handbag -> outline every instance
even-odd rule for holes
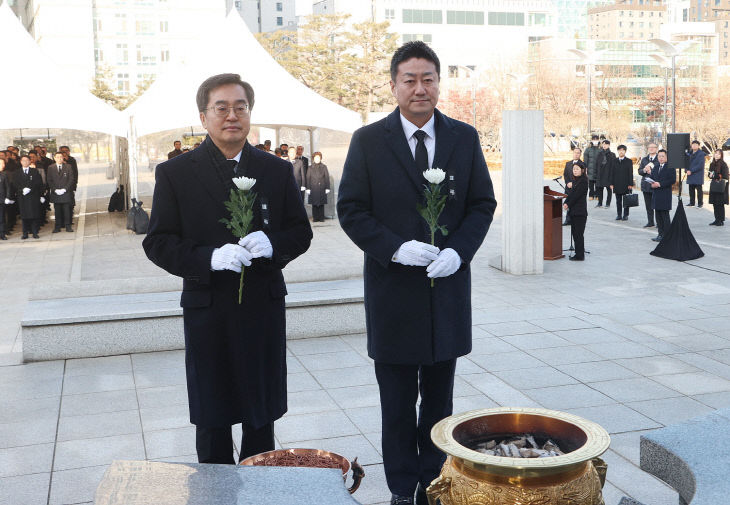
[[[728,182],[726,179],[713,179],[710,184],[710,193],[725,193],[725,188]]]
[[[623,195],[622,199],[623,207],[627,208],[630,207],[635,207],[639,206],[638,193],[631,193]]]

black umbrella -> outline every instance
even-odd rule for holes
[[[666,231],[661,241],[657,246],[650,254],[656,256],[667,259],[671,259],[681,261],[693,260],[704,256],[704,254],[691,232],[686,216],[683,204],[681,200],[679,200],[677,209],[668,231]]]

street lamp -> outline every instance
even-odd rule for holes
[[[464,70],[468,72],[471,80],[472,88],[472,103],[473,125],[476,130],[477,129],[476,108],[476,80],[475,73],[474,69],[461,65],[457,65],[457,67]]]
[[[506,73],[510,78],[514,79],[518,86],[518,110],[521,109],[521,95],[522,87],[533,74],[529,73]]]
[[[587,78],[588,95],[587,106],[587,115],[588,137],[590,138],[592,131],[591,119],[592,99],[592,77],[594,76],[603,75],[601,74],[592,72],[599,57],[606,50],[598,51],[593,50],[589,51],[585,51],[577,49],[568,49],[569,52],[578,57],[582,64],[584,64],[586,68],[585,74]]]
[[[697,42],[693,40],[680,43],[675,45],[663,39],[654,38],[648,40],[664,52],[666,57],[671,59],[672,81],[672,133],[676,133],[676,57],[679,55],[691,45]]]
[[[667,106],[668,84],[668,74],[671,63],[668,59],[663,56],[656,54],[649,54],[664,70],[664,95],[663,116],[662,139],[662,143],[666,148],[667,130]]]

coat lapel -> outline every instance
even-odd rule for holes
[[[204,149],[199,148],[194,150],[191,157],[192,163],[192,173],[213,200],[217,202],[221,205],[229,198],[229,191],[220,180],[213,166],[209,162],[206,158],[207,154]]]
[[[419,173],[415,165],[415,161],[412,154],[404,133],[400,118],[399,108],[396,108],[394,112],[387,116],[385,125],[386,129],[386,141],[395,156],[418,192],[422,192],[425,181]]]
[[[434,155],[433,168],[440,168],[445,171],[457,140],[453,127],[453,122],[447,117],[441,113],[437,109],[434,111],[435,117],[436,148]]]

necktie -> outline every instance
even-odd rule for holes
[[[237,168],[238,162],[235,160],[226,160],[226,164],[229,169],[229,170],[234,176],[237,175]]]
[[[62,170],[62,166],[60,165],[58,165],[58,170],[59,174],[60,174]]]
[[[424,141],[426,134],[423,130],[418,130],[413,134],[417,140],[417,144],[415,150],[415,161],[417,169],[421,172],[425,171],[429,168],[428,163],[428,152],[426,148]]]

